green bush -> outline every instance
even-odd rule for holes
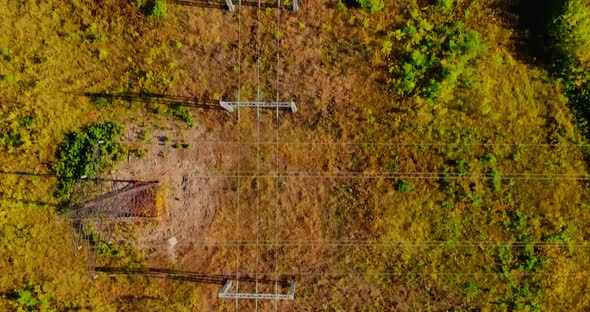
[[[84,175],[97,174],[96,172],[91,172],[92,168],[91,164],[94,148],[98,141],[104,141],[100,146],[100,158],[98,161],[100,167],[103,168],[111,166],[122,159],[124,153],[124,149],[117,141],[118,136],[123,132],[123,128],[115,123],[108,122],[101,124],[93,124],[85,128],[79,132],[71,132],[67,134],[66,139],[58,148],[57,156],[58,162],[51,167],[58,178],[58,184],[55,196],[62,201],[66,201],[70,195],[77,178]]]
[[[544,289],[536,274],[541,274],[545,272],[548,261],[539,248],[535,247],[535,244],[531,243],[532,237],[529,231],[531,228],[530,220],[533,218],[517,209],[512,212],[503,212],[503,218],[504,230],[512,234],[512,239],[526,244],[518,248],[503,246],[497,248],[496,260],[497,270],[501,279],[504,281],[504,286],[501,292],[502,298],[498,303],[500,307],[512,311],[540,311],[540,303],[543,297]],[[514,277],[517,272],[523,275],[519,278]]]
[[[52,300],[53,294],[47,293],[45,288],[40,285],[36,285],[29,281],[26,284],[24,288],[17,292],[15,292],[11,299],[12,299],[11,305],[19,311],[58,311],[53,307]]]
[[[361,8],[370,10],[371,13],[375,13],[383,9],[385,5],[383,0],[356,0],[356,1]]]
[[[495,168],[493,168],[492,171],[491,175],[492,177],[492,188],[493,188],[495,192],[499,192],[501,189],[501,180],[502,180],[500,172]]]
[[[106,98],[102,97],[99,97],[94,100],[94,101],[96,105],[100,108],[103,108],[109,105],[110,104],[108,100]]]
[[[183,105],[176,105],[173,110],[172,113],[173,116],[187,123],[191,126],[193,125],[194,121],[194,120],[191,115],[189,110]]]
[[[37,137],[42,130],[43,119],[34,113],[30,113],[25,111],[17,112],[8,111],[3,115],[0,111],[0,119],[4,119],[0,123],[0,150],[6,151],[9,153],[18,153],[28,149],[36,142]]]
[[[167,11],[167,3],[163,0],[155,0],[152,7],[151,12],[151,16],[156,17],[163,17],[166,15]]]
[[[20,145],[21,141],[21,136],[19,133],[15,133],[11,131],[9,131],[1,135],[0,138],[0,145],[4,145],[12,147]]]
[[[406,181],[400,181],[396,186],[397,191],[402,192],[411,192],[413,189],[413,183]]]
[[[142,13],[156,18],[160,18],[165,16],[168,8],[165,0],[135,0],[135,4],[139,9]]]
[[[28,308],[33,308],[40,304],[40,300],[37,299],[31,292],[27,290],[23,290],[23,291],[18,292],[18,297],[17,302],[23,306],[27,307]]]
[[[408,18],[405,23],[396,27],[388,32],[387,40],[384,44],[382,51],[387,57],[390,75],[389,86],[398,93],[407,96],[419,95],[430,99],[434,99],[452,91],[459,83],[463,76],[470,73],[470,66],[485,49],[484,45],[477,31],[466,28],[463,21],[469,13],[469,7],[465,7],[460,1],[447,0],[438,2],[430,7],[420,8],[414,0],[407,10]]]

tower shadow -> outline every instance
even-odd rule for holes
[[[57,208],[60,206],[58,204],[44,201],[34,200],[26,200],[22,199],[10,198],[0,197],[0,199],[5,201],[22,204],[24,205],[37,206],[46,206],[50,207]]]
[[[0,175],[15,175],[22,176],[41,177],[56,177],[56,175],[51,173],[38,173],[34,172],[16,171],[7,171],[0,169]]]
[[[114,276],[118,275],[139,276],[165,279],[191,282],[196,283],[214,284],[223,285],[229,280],[238,280],[244,282],[255,282],[268,284],[272,284],[276,283],[283,287],[287,287],[292,284],[287,280],[282,280],[262,279],[244,275],[237,276],[233,275],[211,274],[168,269],[156,268],[124,268],[102,267],[95,267],[96,272],[102,272]]]
[[[179,105],[196,108],[216,110],[224,110],[219,104],[219,100],[207,98],[191,97],[170,95],[153,93],[146,93],[142,92],[138,93],[134,93],[130,92],[126,93],[93,93],[87,92],[82,95],[89,97],[95,101],[107,101],[120,100],[130,102],[136,102],[156,104],[161,104],[171,106],[179,106]]]

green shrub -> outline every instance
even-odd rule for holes
[[[459,83],[463,76],[470,73],[469,67],[485,49],[484,45],[478,32],[465,27],[463,20],[468,13],[469,8],[456,1],[439,1],[434,5],[421,9],[414,1],[407,9],[408,20],[403,24],[396,27],[388,32],[387,40],[384,44],[382,50],[388,61],[390,75],[389,84],[395,92],[407,96],[419,95],[430,99],[434,99],[451,92]]]
[[[385,5],[383,0],[356,0],[356,1],[361,8],[365,9],[369,9],[371,13],[375,13],[383,9]]]
[[[499,171],[495,168],[494,167],[491,174],[492,178],[492,186],[494,190],[494,191],[499,192],[501,189],[501,175]]]
[[[41,124],[43,123],[43,119],[35,114],[24,111],[19,113],[10,113],[7,118],[0,122],[0,150],[5,150],[9,153],[21,152],[26,150],[34,144],[38,135],[42,130]]]
[[[529,221],[532,217],[524,213],[517,209],[512,212],[504,212],[503,215],[504,230],[510,233],[513,240],[517,240],[525,245],[518,248],[506,246],[498,247],[496,251],[496,268],[501,278],[504,282],[504,287],[501,300],[497,303],[501,308],[519,311],[540,311],[539,307],[543,296],[544,288],[536,275],[541,274],[545,272],[548,260],[543,257],[543,253],[531,241],[532,237],[529,232],[531,226]],[[523,274],[520,278],[515,278],[515,272]]]
[[[105,98],[103,97],[99,97],[94,100],[94,101],[96,105],[100,108],[103,108],[109,105],[109,101]]]
[[[3,76],[4,80],[8,82],[14,82],[16,79],[14,74],[8,74]]]
[[[135,149],[129,150],[129,155],[132,156],[142,159],[147,155],[147,150],[144,148],[139,148]]]
[[[186,142],[182,141],[184,142],[177,143],[176,142],[173,146],[173,148],[184,150],[182,149],[188,149],[190,148],[190,144]]]
[[[98,141],[104,141],[100,146],[100,158],[97,162],[101,168],[109,167],[122,159],[124,153],[124,149],[117,141],[118,136],[123,132],[123,128],[115,123],[108,122],[101,124],[93,124],[85,128],[79,132],[72,132],[68,133],[64,142],[62,142],[58,148],[57,156],[58,162],[51,167],[58,178],[58,184],[55,196],[62,201],[66,201],[70,195],[77,178],[84,175],[97,174],[96,172],[91,172],[92,168],[91,164],[94,148]]]
[[[22,141],[21,140],[21,136],[19,133],[15,133],[11,131],[9,131],[1,135],[0,138],[0,145],[5,145],[10,147],[14,147],[20,145]]]
[[[31,282],[27,282],[24,288],[14,293],[11,299],[12,299],[11,305],[19,311],[58,311],[52,307],[52,294],[46,292],[43,286],[39,285],[36,285]]]
[[[145,142],[149,141],[150,137],[150,135],[149,131],[145,130],[144,130],[139,134],[139,138],[143,141]]]
[[[191,115],[189,110],[183,105],[177,105],[172,112],[172,115],[177,118],[187,123],[191,126],[193,125],[194,121],[194,120]]]
[[[154,113],[158,115],[165,115],[168,111],[167,109],[160,104],[157,104],[153,106],[152,107],[153,114]]]
[[[406,181],[400,181],[396,186],[397,191],[402,192],[411,192],[413,189],[413,183]]]
[[[167,11],[167,3],[163,0],[155,0],[152,7],[151,12],[151,16],[156,17],[163,17],[166,15]]]
[[[40,304],[40,302],[31,292],[27,290],[23,290],[23,291],[18,292],[18,298],[17,302],[24,306],[28,308],[33,308]]]

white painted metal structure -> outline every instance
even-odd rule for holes
[[[232,280],[228,280],[218,294],[218,298],[227,299],[251,299],[282,300],[294,300],[295,293],[296,287],[296,281],[293,281],[289,289],[289,293],[285,294],[271,293],[240,293],[236,291],[234,292],[228,292],[233,284]]]
[[[297,107],[294,101],[286,102],[258,102],[254,101],[250,102],[233,102],[220,100],[220,106],[230,112],[234,112],[236,107],[245,108],[275,109],[277,108],[282,109],[290,109],[293,113],[297,112]]]
[[[235,9],[234,4],[233,6],[232,0],[225,0],[227,6],[229,11],[234,11]]]

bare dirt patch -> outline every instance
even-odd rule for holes
[[[175,248],[188,241],[206,237],[208,228],[218,211],[226,205],[223,194],[223,185],[219,179],[205,177],[210,169],[227,167],[232,163],[230,147],[225,147],[219,144],[200,144],[195,142],[204,141],[205,127],[182,130],[162,129],[132,124],[128,126],[128,138],[132,145],[140,145],[147,153],[142,157],[129,156],[128,161],[122,163],[114,173],[115,177],[142,180],[158,180],[161,185],[161,191],[165,193],[165,211],[158,222],[141,229],[138,245],[151,262],[175,262],[182,253]],[[143,134],[146,130],[150,134]]]

